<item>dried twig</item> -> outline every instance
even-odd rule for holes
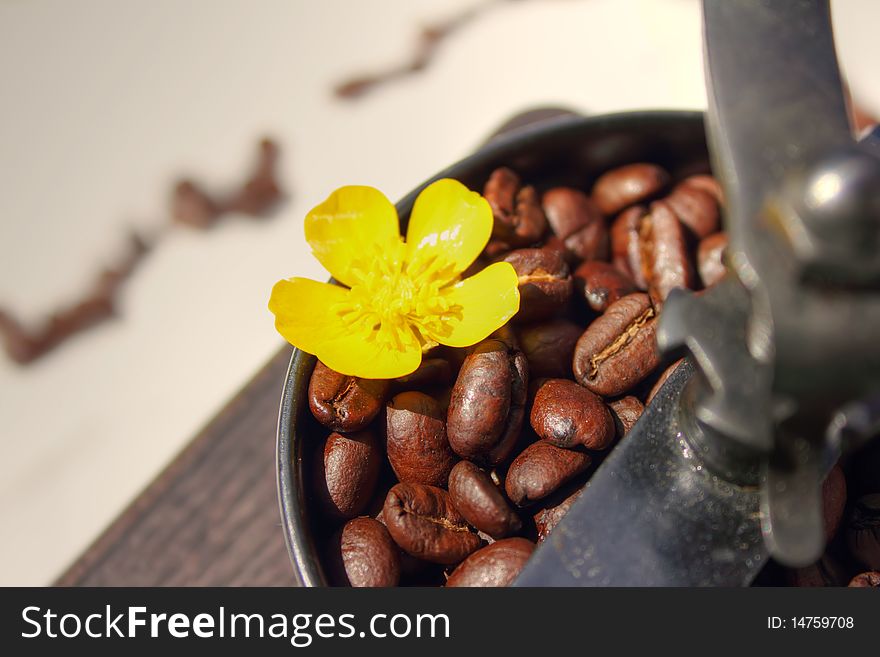
[[[361,98],[381,85],[404,78],[427,69],[432,62],[443,42],[459,30],[499,4],[525,0],[486,0],[447,20],[430,25],[422,29],[414,51],[408,60],[377,73],[354,76],[334,87],[334,95],[341,99],[352,100]]]
[[[0,337],[10,358],[20,364],[27,364],[41,357],[70,338],[115,316],[119,291],[150,250],[156,246],[156,239],[150,241],[133,231],[126,250],[116,265],[103,270],[80,299],[61,308],[35,329],[27,328],[7,310],[0,308]],[[210,195],[198,184],[186,178],[175,183],[171,195],[171,217],[173,221],[202,229],[210,228],[226,213],[238,213],[257,218],[269,216],[271,212],[284,197],[275,173],[279,150],[275,142],[265,139],[260,142],[256,166],[243,183],[228,194]]]

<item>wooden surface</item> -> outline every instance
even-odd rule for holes
[[[294,582],[281,528],[276,493],[275,462],[275,438],[279,401],[292,348],[284,347],[243,389],[69,569],[55,584],[65,586],[292,586]]]

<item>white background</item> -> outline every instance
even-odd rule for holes
[[[0,0],[0,303],[32,322],[80,291],[121,246],[126,225],[149,229],[165,223],[167,188],[177,174],[189,172],[217,185],[239,179],[260,134],[274,135],[283,148],[283,181],[294,197],[270,223],[228,220],[207,234],[177,228],[147,260],[123,292],[121,318],[80,337],[27,369],[0,359],[0,584],[48,584],[172,458],[212,415],[281,344],[265,305],[274,280],[293,275],[326,278],[302,240],[302,215],[339,184],[373,184],[394,200],[436,171],[467,154],[493,128],[515,111],[535,105],[563,105],[589,113],[641,108],[704,108],[699,5],[695,0],[535,0],[497,5],[447,41],[426,73],[383,88],[359,102],[345,104],[331,97],[332,84],[354,73],[384,67],[410,55],[419,26],[482,0],[127,0]],[[880,23],[880,2],[844,0],[834,5],[841,60],[863,105],[880,113],[879,47],[870,30]]]

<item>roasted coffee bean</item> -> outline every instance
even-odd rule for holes
[[[642,263],[642,251],[639,233],[642,218],[647,215],[648,211],[644,206],[638,205],[621,212],[611,225],[610,235],[613,266],[632,278],[637,287],[642,290],[647,290],[648,283],[645,277],[645,268]]]
[[[538,543],[544,541],[567,513],[575,501],[583,490],[583,486],[579,488],[558,503],[550,506],[546,506],[534,514],[533,518],[538,534]]]
[[[520,519],[507,502],[499,488],[488,474],[471,462],[464,460],[455,464],[449,477],[449,493],[453,503],[462,515],[471,525],[495,539],[500,539],[520,531],[522,525]]]
[[[700,241],[697,251],[697,266],[701,281],[705,287],[711,287],[723,278],[727,270],[723,260],[724,254],[728,244],[728,238],[726,232],[720,232],[709,236]]]
[[[575,271],[573,277],[575,289],[582,295],[592,310],[602,312],[610,305],[622,297],[635,292],[638,290],[635,282],[618,268],[606,262],[598,261],[588,261],[581,264]]]
[[[609,239],[604,217],[598,207],[588,196],[577,190],[565,187],[557,187],[545,192],[542,202],[544,211],[553,233],[561,240],[566,253],[577,259],[584,260],[604,259],[608,257]]]
[[[591,457],[584,451],[560,448],[546,441],[539,441],[529,446],[512,461],[505,479],[505,489],[509,499],[519,506],[526,506],[549,495],[573,478],[587,470],[591,463]]]
[[[679,186],[690,186],[710,194],[719,206],[724,206],[724,195],[720,184],[713,176],[705,174],[697,174],[684,179]]]
[[[641,416],[644,410],[644,405],[635,396],[628,396],[607,403],[611,412],[615,425],[617,437],[618,439],[626,436]]]
[[[318,462],[316,477],[317,495],[326,511],[332,515],[345,518],[352,518],[360,514],[369,503],[375,489],[382,461],[382,455],[379,442],[370,430],[347,435],[332,433],[327,438],[322,451],[315,455]]]
[[[389,384],[386,380],[365,379],[343,375],[329,368],[321,362],[317,361],[309,383],[309,405],[313,415],[320,423],[334,431],[354,432],[363,429],[376,417],[384,403]]]
[[[529,322],[547,318],[563,308],[571,297],[573,285],[569,269],[561,253],[555,250],[534,248],[514,251],[505,256],[504,260],[513,266],[519,278],[520,308],[514,319],[519,322]]]
[[[408,554],[434,563],[455,564],[480,547],[481,540],[468,526],[464,518],[453,504],[447,492],[437,487],[408,483],[399,483],[389,491],[383,511],[383,518],[392,538]]]
[[[348,521],[332,540],[331,557],[331,578],[336,584],[357,587],[395,587],[400,581],[400,551],[383,524],[371,518],[359,517]]]
[[[683,227],[669,204],[664,201],[657,201],[651,204],[649,212],[639,205],[621,213],[612,225],[611,237],[614,266],[632,276],[633,280],[639,288],[649,290],[655,303],[661,303],[674,287],[692,288],[695,281]]]
[[[508,322],[491,334],[487,339],[497,340],[505,344],[510,349],[515,351],[520,349],[519,339],[512,325]]]
[[[847,499],[847,490],[845,477],[840,465],[835,465],[829,472],[824,481],[822,486],[823,516],[826,541],[830,541],[836,534],[842,519]]]
[[[694,286],[694,278],[685,236],[682,226],[669,204],[664,201],[657,201],[651,204],[649,213],[641,218],[639,226],[639,240],[644,277],[655,306],[665,300],[671,290],[678,287],[689,289]]]
[[[848,585],[850,587],[875,588],[880,587],[880,572],[874,571],[870,572],[865,572],[855,576]]]
[[[531,425],[538,437],[559,447],[570,448],[578,445],[594,450],[603,450],[613,442],[615,435],[615,428],[610,412],[600,397],[574,382],[566,379],[548,379],[540,387],[536,393],[530,416]]]
[[[662,168],[653,164],[643,163],[637,163],[620,167],[612,170],[599,177],[592,190],[592,197],[602,212],[607,215],[614,215],[629,206],[649,199],[659,194],[668,184],[670,180],[669,174]]]
[[[537,193],[532,186],[521,187],[519,176],[508,168],[499,168],[492,173],[485,186],[483,195],[489,203],[494,215],[493,237],[502,242],[514,247],[526,246],[540,241],[547,227],[547,220],[539,203]]]
[[[575,345],[582,332],[582,327],[563,318],[542,323],[525,325],[519,331],[519,342],[528,361],[530,377],[568,378],[572,376],[571,364]]]
[[[513,248],[508,242],[494,238],[487,243],[487,244],[484,250],[484,254],[491,259],[496,259],[510,252]],[[462,278],[466,278],[463,275]]]
[[[506,422],[503,426],[503,430],[495,445],[483,456],[475,456],[474,461],[490,466],[498,465],[504,462],[510,457],[520,440],[525,414],[524,406],[511,406]],[[522,356],[523,363],[527,369],[524,356]]]
[[[509,168],[501,167],[492,172],[484,187],[483,196],[489,203],[496,220],[510,225],[516,209],[516,195],[521,185],[520,177]]]
[[[646,398],[645,405],[649,405],[668,379],[683,361],[685,359],[679,359],[671,364],[670,366],[665,369],[651,388]]]
[[[577,261],[577,258],[570,253],[565,245],[564,241],[555,235],[551,233],[549,237],[544,242],[542,248],[559,252],[566,261],[570,263]]]
[[[515,580],[533,552],[535,545],[527,539],[516,537],[499,540],[475,552],[465,559],[453,572],[446,583],[446,587],[506,587]]]
[[[547,221],[540,204],[538,195],[534,187],[528,186],[523,188],[517,193],[516,202],[516,210],[512,236],[507,239],[516,246],[523,246],[533,244],[542,238],[547,229]]]
[[[600,211],[593,201],[581,191],[568,187],[556,187],[545,192],[542,198],[542,206],[551,229],[556,236],[563,240],[588,225],[603,219]]]
[[[436,486],[445,486],[450,472],[456,459],[447,439],[445,415],[437,402],[427,394],[419,392],[404,392],[395,396],[386,407],[387,443],[387,456],[395,473],[401,482],[410,482]]]
[[[436,565],[415,557],[405,552],[391,539],[394,547],[398,554],[400,566],[400,574],[402,578],[407,577],[419,576],[428,568],[436,568]],[[387,497],[388,491],[385,491],[378,511],[372,518],[387,528],[383,515],[384,509],[384,502]]]
[[[608,228],[603,217],[601,223],[593,223],[563,240],[568,258],[574,261],[608,259],[610,251],[610,238]]]
[[[871,570],[880,570],[880,493],[862,497],[856,502],[846,529],[846,542],[853,557],[865,567]]]
[[[498,340],[486,340],[478,345],[473,352],[465,359],[453,388],[447,418],[447,435],[453,451],[462,457],[490,465],[498,464],[508,457],[520,433],[528,383],[528,365],[524,355]]]
[[[415,371],[408,375],[394,379],[399,386],[413,387],[424,386],[445,385],[451,383],[453,373],[451,364],[447,359],[434,357],[436,358],[424,358],[419,366]]]
[[[719,230],[720,216],[718,203],[710,193],[692,184],[679,184],[665,200],[673,210],[677,217],[690,231],[697,240],[702,239]]]
[[[659,363],[655,337],[656,313],[647,294],[637,293],[622,298],[610,306],[605,313],[590,324],[577,343],[573,360],[574,375],[579,383],[597,394],[604,396],[617,396],[628,390],[647,376]]]

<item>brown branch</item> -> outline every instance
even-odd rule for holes
[[[27,328],[7,310],[0,308],[0,333],[6,353],[15,363],[28,364],[46,354],[69,339],[115,316],[120,289],[151,249],[155,247],[157,240],[150,242],[137,232],[132,232],[125,252],[114,266],[104,269],[80,299],[65,306],[53,313],[40,325],[33,329]],[[238,213],[257,218],[269,216],[284,196],[276,177],[276,166],[280,150],[274,142],[265,139],[260,142],[256,164],[243,183],[227,194],[211,196],[200,185],[188,179],[179,180],[173,187],[170,201],[172,221],[203,229],[211,228],[226,213]]]
[[[37,359],[70,338],[114,316],[116,311],[116,300],[119,289],[152,247],[139,234],[132,232],[127,251],[117,265],[103,270],[93,282],[86,294],[79,300],[56,311],[38,328],[30,331],[5,310],[0,309],[0,335],[3,339],[6,352],[12,360],[20,364],[27,364]]]
[[[278,146],[270,139],[263,139],[259,144],[257,161],[252,172],[241,186],[228,194],[211,195],[199,184],[190,179],[183,179],[177,182],[172,192],[170,213],[173,220],[180,223],[203,229],[212,227],[220,218],[229,213],[239,213],[255,218],[268,217],[283,197],[275,172],[279,151]]]
[[[488,0],[469,8],[449,19],[424,27],[421,31],[413,53],[407,61],[376,73],[356,75],[335,86],[333,92],[336,97],[347,100],[360,99],[378,87],[396,80],[407,77],[427,69],[433,61],[442,43],[459,30],[499,4],[524,0]]]

